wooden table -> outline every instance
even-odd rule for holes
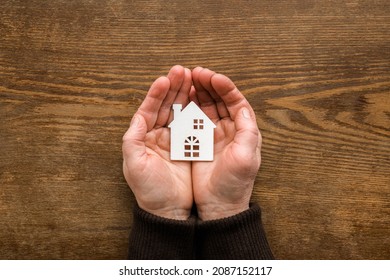
[[[124,259],[126,255],[134,198],[122,175],[121,139],[133,114],[142,101],[152,81],[177,63],[192,68],[199,65],[228,75],[245,95],[256,111],[258,123],[263,135],[262,165],[257,177],[252,200],[261,203],[265,228],[273,251],[278,259],[390,259],[390,5],[388,0],[303,1],[127,1],[123,0],[71,1],[64,0],[42,1],[21,1],[3,0],[0,12],[0,259]]]

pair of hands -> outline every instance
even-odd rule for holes
[[[261,136],[257,126],[254,112],[249,103],[228,77],[200,67],[190,70],[181,66],[173,66],[167,76],[158,78],[151,86],[144,100],[133,117],[129,128],[123,137],[123,169],[126,180],[133,192],[140,208],[155,215],[171,219],[184,220],[189,218],[193,203],[196,205],[199,218],[204,221],[232,216],[248,209],[255,178],[260,166]],[[184,108],[190,101],[194,101],[213,122],[216,126],[214,133],[214,161],[206,162],[170,161],[170,131],[167,126],[173,119],[172,104],[182,104]]]

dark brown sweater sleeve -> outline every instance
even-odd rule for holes
[[[149,260],[161,260],[166,259],[170,260],[175,259],[194,259],[194,250],[195,218],[191,216],[187,221],[182,221],[164,218],[154,215],[143,210],[136,205],[134,208],[133,223],[131,230],[129,241],[128,259]]]
[[[217,220],[198,222],[196,237],[196,254],[198,259],[275,259],[267,241],[261,220],[261,212],[260,207],[256,204],[251,204],[249,209],[239,214],[229,217]]]

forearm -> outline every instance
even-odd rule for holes
[[[196,238],[197,242],[197,258],[202,259],[275,259],[267,241],[266,236],[261,221],[261,212],[260,207],[256,204],[251,204],[250,209],[236,215],[226,218],[208,221],[202,221],[198,223],[197,234]]]
[[[188,220],[182,221],[164,218],[151,214],[141,209],[136,205],[134,208],[133,224],[130,235],[129,244],[128,258],[131,259],[147,260],[154,259],[193,259],[194,255],[193,250],[194,246],[195,218],[191,216]]]

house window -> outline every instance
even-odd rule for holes
[[[190,157],[188,158],[195,157],[199,157],[199,140],[194,136],[190,136],[185,139],[184,148],[184,157]]]
[[[193,122],[193,127],[194,129],[198,129],[202,130],[204,127],[204,120],[202,119],[194,119]]]

